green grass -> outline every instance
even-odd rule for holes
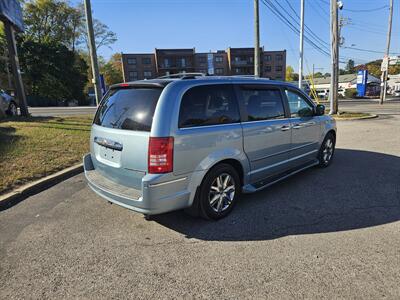
[[[331,116],[337,120],[346,119],[346,120],[363,118],[364,117],[370,116],[372,115],[368,113],[356,112],[351,112],[339,111],[339,113],[335,115],[333,115]],[[327,109],[325,114],[329,114],[329,109]]]
[[[61,117],[40,117],[18,118],[7,119],[0,122],[0,194],[3,194],[15,188],[24,184],[51,174],[80,162],[83,155],[89,151],[89,139],[92,116],[88,115],[81,116]]]

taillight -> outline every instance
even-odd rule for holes
[[[167,173],[173,171],[173,153],[174,141],[173,137],[150,137],[149,141],[148,158],[148,172],[154,174]]]

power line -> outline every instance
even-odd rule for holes
[[[280,20],[286,25],[297,35],[299,35],[299,30],[289,19],[285,17],[273,3],[272,4],[270,0],[261,0],[264,5],[268,8],[269,8],[272,13]],[[307,43],[311,45],[313,48],[317,50],[321,53],[327,56],[330,56],[329,51],[320,47],[316,43],[306,36],[305,35],[304,39]]]
[[[317,41],[328,46],[330,45],[318,36],[305,24],[305,26],[306,32],[307,32]],[[296,25],[300,25],[299,21],[300,17],[296,11],[293,7],[288,0],[285,0],[289,7],[294,13],[297,17],[299,19],[296,19],[289,14],[288,15],[298,24]],[[282,9],[284,9],[278,1],[277,3]]]
[[[382,54],[386,52],[382,51],[368,49],[364,49],[355,47],[345,47],[347,46],[343,47],[343,48],[348,49],[359,51],[373,53],[375,53]],[[390,52],[393,54],[399,55],[400,53],[396,53]]]
[[[373,12],[381,10],[389,7],[388,5],[384,5],[384,6],[372,9],[359,10],[347,9],[344,8],[343,10],[357,13],[362,13]]]

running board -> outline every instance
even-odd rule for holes
[[[253,184],[248,184],[244,186],[243,185],[242,192],[245,193],[251,193],[262,190],[270,186],[287,178],[305,170],[319,164],[318,160],[314,160],[309,163],[305,164],[302,165],[296,168],[294,168],[282,173],[265,179],[260,181]]]

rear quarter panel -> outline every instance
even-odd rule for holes
[[[156,109],[151,135],[161,137],[174,136],[174,176],[180,176],[191,173],[197,173],[192,178],[197,183],[191,183],[198,186],[201,182],[202,177],[212,166],[225,159],[234,159],[240,162],[245,175],[249,172],[249,166],[247,158],[243,150],[243,136],[241,123],[212,126],[197,127],[180,129],[178,125],[180,105],[181,99],[186,91],[195,86],[211,84],[219,84],[214,81],[205,81],[199,84],[199,81],[184,80],[180,80],[170,84],[163,91]],[[227,82],[221,82],[220,84],[227,84]]]
[[[329,131],[334,130],[336,134],[337,131],[336,122],[333,117],[332,117],[328,115],[322,115],[324,116],[320,116],[321,134],[319,141],[319,142],[321,145],[326,135]]]

